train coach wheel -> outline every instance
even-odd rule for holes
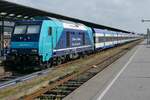
[[[66,56],[62,56],[61,59],[62,59],[62,63],[65,63],[66,61]]]
[[[79,54],[80,58],[85,58],[86,54],[87,53],[83,52]]]

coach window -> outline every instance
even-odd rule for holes
[[[104,36],[101,38],[103,38],[103,42],[105,42],[106,41]]]
[[[101,44],[102,40],[102,37],[99,37],[99,41]]]
[[[118,39],[118,37],[115,37],[116,42]]]
[[[27,27],[26,25],[19,25],[21,26],[16,26],[14,32],[14,34],[25,34]]]
[[[110,41],[110,37],[108,37],[107,40],[108,43]]]
[[[52,27],[49,27],[48,34],[49,36],[52,35]]]
[[[65,42],[67,42],[66,45],[68,47],[70,47],[70,32],[66,32],[66,37],[67,41]],[[73,33],[74,33],[74,32],[73,31]]]
[[[96,43],[99,43],[99,37],[96,37]]]
[[[109,40],[109,37],[104,37],[106,38],[106,42],[110,41]]]
[[[112,41],[112,39],[113,38],[109,37],[109,41]]]
[[[110,41],[110,37],[109,38],[108,36],[107,41]]]
[[[101,41],[101,37],[99,37],[99,44]]]
[[[85,38],[85,33],[84,32],[82,33],[83,37],[83,45],[87,44],[86,43]]]
[[[112,37],[112,41],[115,41],[115,37]]]
[[[110,37],[110,41],[113,41],[113,37]]]
[[[113,37],[113,41],[117,40],[116,39],[116,37]]]
[[[104,37],[104,42],[107,42],[107,37]]]

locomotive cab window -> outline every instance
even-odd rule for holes
[[[52,35],[52,27],[50,27],[49,26],[48,33],[49,36]]]
[[[25,34],[26,32],[27,26],[25,25],[18,25],[20,26],[15,26],[14,33],[15,34]]]
[[[27,30],[27,34],[38,34],[40,30],[40,25],[29,25]]]

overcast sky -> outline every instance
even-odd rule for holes
[[[150,14],[149,10],[150,4],[150,0],[9,0],[7,1],[11,1],[34,7],[56,13],[68,16],[73,17],[84,20],[89,21],[100,24],[126,30],[138,32],[146,32],[147,27],[150,27],[150,23],[143,23],[140,21],[144,18],[145,19],[150,19]]]

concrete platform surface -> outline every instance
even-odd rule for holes
[[[134,53],[128,64],[125,69],[116,80],[117,81],[114,81],[111,87],[104,93],[103,91],[103,97],[100,93],[97,100],[150,100],[150,47],[149,47],[143,44],[147,42],[143,42],[138,48],[136,52],[137,53]]]
[[[0,76],[3,75],[4,75],[5,71],[4,67],[2,66],[2,62],[4,59],[4,58],[0,56]]]
[[[122,57],[117,61],[101,72],[94,77],[90,80],[84,84],[65,98],[63,99],[66,100],[150,100],[150,47],[147,46],[145,41],[139,45]]]

